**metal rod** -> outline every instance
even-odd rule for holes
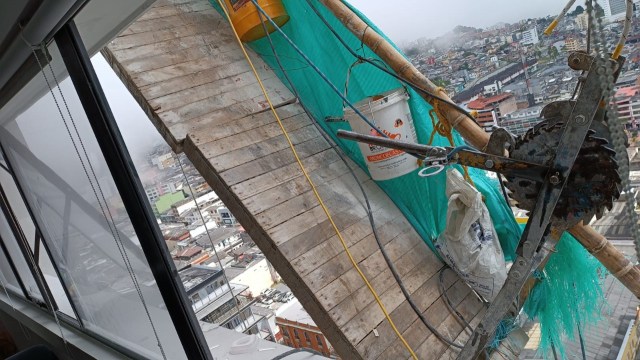
[[[172,259],[169,255],[162,235],[157,225],[156,220],[145,194],[141,183],[118,127],[77,29],[73,22],[69,22],[56,34],[55,39],[95,136],[132,223],[168,311],[188,359],[213,359],[198,322],[193,312]]]
[[[352,140],[365,143],[389,148],[411,152],[428,161],[430,159],[436,162],[455,163],[502,174],[508,176],[515,176],[539,182],[543,182],[548,171],[548,167],[532,163],[512,159],[505,157],[470,150],[466,148],[437,147],[424,145],[357,133],[343,130],[338,130],[336,135],[340,138]]]

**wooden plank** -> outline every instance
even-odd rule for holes
[[[218,21],[200,21],[174,27],[170,29],[137,33],[119,37],[112,41],[109,46],[112,51],[118,51],[129,48],[151,44],[193,35],[210,32],[216,30],[215,26],[224,26]],[[215,15],[215,11],[209,11],[209,15]]]
[[[264,99],[263,93],[260,87],[252,84],[235,89],[233,92],[228,92],[214,95],[198,101],[194,101],[180,107],[169,109],[170,110],[159,109],[158,113],[161,119],[167,123],[184,122],[197,117],[219,110],[227,108],[232,105],[257,98]],[[292,94],[280,82],[278,78],[268,78],[263,82],[273,102],[277,103],[293,98]],[[266,100],[259,100],[266,105],[260,108],[267,108]]]
[[[355,292],[365,290],[364,283],[360,282],[360,277],[354,269],[347,268],[346,271],[342,268],[333,281],[323,288],[318,291],[318,297],[325,302],[330,310],[345,300]],[[380,239],[383,244],[388,244],[389,241],[398,239],[405,242],[406,235],[411,233],[411,229],[402,217],[396,215],[395,217],[389,217],[393,220],[386,226],[377,226]],[[366,240],[370,242],[367,253],[364,255],[370,256],[377,248],[372,234],[368,234]],[[381,276],[381,273],[370,274],[374,277]],[[417,241],[412,243],[416,245],[420,245]],[[334,258],[336,255],[331,254]],[[384,274],[390,276],[390,274]],[[369,302],[373,300],[369,299]]]
[[[291,262],[301,276],[304,276],[344,251],[344,249],[336,235],[322,242],[308,251],[294,258]],[[365,216],[357,222],[342,230],[342,234],[347,246],[351,247],[357,242],[372,234],[372,230],[369,218]],[[388,211],[383,202],[376,202],[372,204],[372,214],[375,220],[376,228],[380,234],[387,227],[395,227],[400,220],[386,215]],[[336,299],[338,289],[329,289],[327,299],[329,301]],[[322,297],[322,293],[318,292],[319,297]],[[387,234],[385,233],[380,235],[382,242],[382,236]],[[330,308],[336,305],[328,306]],[[345,292],[350,293],[350,291]]]
[[[233,76],[215,80],[210,82],[199,85],[193,85],[183,90],[177,91],[161,97],[148,100],[154,106],[161,106],[161,112],[167,111],[181,107],[186,103],[190,103],[215,97],[229,92],[234,93],[240,88],[248,86],[257,86],[257,81],[253,73],[248,68],[247,71]],[[250,97],[254,97],[252,94]]]
[[[365,283],[361,280],[352,282],[352,293],[337,305],[330,309],[330,313],[338,325],[346,327],[346,325],[352,321],[357,321],[358,314],[362,312],[367,312],[369,307],[372,305],[378,306],[368,288],[360,285]],[[410,293],[427,281],[432,274],[432,266],[427,259],[425,259],[414,252],[408,251],[400,256],[391,258],[394,262],[397,268],[398,272]],[[400,293],[400,289],[392,275],[390,270],[386,269],[378,276],[367,276],[374,289],[383,296],[389,291],[396,292],[396,299],[403,302],[404,296]],[[414,247],[415,252],[421,250],[419,247]],[[395,305],[387,308],[391,312]],[[323,297],[319,297],[320,301],[324,304]],[[377,320],[384,321],[384,317]],[[342,278],[338,281],[344,281]]]
[[[436,337],[432,332],[428,330],[420,320],[416,320],[411,325],[403,334],[409,343],[419,359],[439,359],[439,357],[433,357],[429,354],[420,351],[429,347],[423,346],[426,338],[432,341],[429,346],[439,350],[442,346],[448,346],[441,340]],[[441,296],[423,313],[430,323],[437,330],[442,333],[444,324],[451,320],[452,316],[446,307],[444,300]],[[469,295],[470,291],[462,281],[458,281],[448,290],[452,295],[451,300],[455,306],[460,306]],[[381,359],[386,359],[390,357],[396,359],[404,359],[410,356],[409,352],[400,343],[396,342],[390,346],[376,358]],[[443,335],[449,340],[448,334]],[[452,336],[450,339],[456,338]]]
[[[303,176],[301,171],[297,162],[292,162],[284,166],[272,171],[249,179],[243,182],[231,186],[231,190],[242,200],[272,188],[287,181]],[[333,149],[328,149],[303,159],[302,162],[308,172],[313,172],[319,168],[339,160],[339,157]]]
[[[246,162],[242,158],[243,155],[248,155],[255,154],[254,159],[260,158],[289,147],[279,123],[272,123],[263,126],[213,141],[198,145],[202,150],[204,155],[221,171],[228,169]],[[306,115],[301,115],[282,120],[282,123],[294,145],[316,138],[321,136],[317,128]],[[226,165],[219,168],[216,163]]]
[[[482,319],[484,315],[485,311],[483,310],[475,314],[475,315],[470,321],[467,317],[467,320],[471,326],[471,327],[475,329]],[[447,359],[456,360],[459,350],[451,347],[445,351],[445,352],[441,357],[441,359]],[[471,335],[471,330],[465,330],[460,333],[456,339],[456,343],[461,344],[465,344]]]
[[[224,121],[229,122],[249,116],[256,115],[268,111],[269,107],[263,95],[262,94],[254,98],[234,104],[222,109],[216,110],[196,119],[196,124],[192,121],[184,122],[171,122],[160,119],[159,121],[163,123],[176,138],[183,138],[195,132],[194,127],[205,130],[206,126],[198,122],[203,121],[214,123],[219,123]],[[294,102],[296,100],[292,98],[286,99],[274,106],[277,108],[284,107]]]
[[[289,223],[282,224],[273,228],[269,232],[282,251],[293,258],[305,252],[325,240],[336,235],[335,230],[327,218],[322,208],[318,207],[314,208],[291,219]],[[366,209],[362,203],[358,202],[349,202],[331,199],[327,206],[337,227],[341,230],[355,223],[363,218],[366,214]],[[362,184],[367,190],[378,186],[370,181]],[[348,176],[347,186],[356,186]],[[355,189],[351,188],[351,194],[356,194]],[[332,204],[335,200],[336,204]]]
[[[314,208],[319,206],[319,202],[314,192],[310,190],[304,193],[260,213],[255,214],[256,220],[261,224],[264,229],[269,230],[284,223],[290,219]],[[361,206],[357,197],[349,190],[345,191],[343,184],[346,181],[351,180],[351,174],[347,173],[331,181],[317,185],[316,188],[322,199],[325,205],[335,211],[339,211],[348,207],[355,206]]]
[[[177,92],[191,87],[200,85],[226,78],[230,78],[248,71],[248,66],[244,57],[240,59],[229,63],[217,64],[211,66],[203,70],[192,72],[183,76],[179,76],[166,80],[152,84],[147,85],[142,88],[147,98],[151,100]]]
[[[353,269],[346,253],[343,251],[316,268],[308,274],[304,276],[307,280],[312,288],[319,292],[323,288],[347,272]],[[355,260],[359,263],[365,260],[372,261],[368,258],[379,251],[372,234],[365,237],[350,248],[350,251]],[[408,227],[403,229],[399,229],[392,225],[399,225],[393,221],[391,226],[381,227],[379,235],[381,241],[387,249],[389,242],[400,238],[409,231]],[[390,254],[392,259],[400,257],[401,254]],[[363,267],[369,263],[365,262],[361,264]]]
[[[402,358],[408,356],[349,260],[335,232],[302,173],[252,74],[224,19],[205,0],[159,0],[152,11],[146,14],[116,39],[108,51],[110,63],[174,150],[184,152],[249,233],[344,358]],[[316,129],[288,90],[265,63],[252,53],[259,71],[260,78],[264,80],[284,125],[355,259],[380,295],[394,320],[414,349],[435,341],[406,302],[375,241],[361,193],[348,168]],[[353,171],[363,183],[370,199],[378,233],[409,290],[422,310],[429,312],[441,323],[449,321],[438,292],[436,271],[442,266],[394,204],[361,168]],[[446,324],[450,336],[458,336],[454,324]],[[438,346],[432,346],[430,355],[444,354]],[[446,285],[455,283],[455,277],[449,273]],[[472,313],[473,303],[464,303]],[[378,329],[379,337],[373,335],[373,329]]]
[[[281,135],[262,142],[220,155],[210,159],[211,163],[222,171],[224,171],[265,157],[278,151],[285,149],[290,146],[285,141],[285,136]],[[289,133],[290,138],[294,146],[304,142],[312,140],[318,137],[318,131],[313,125],[309,125],[300,129],[296,129]],[[298,125],[303,126],[303,124]]]
[[[406,301],[392,312],[391,316],[396,326],[412,347],[417,348],[416,344],[420,344],[424,337],[418,340],[411,336],[416,333],[422,335],[426,338],[430,332],[422,323],[415,312]],[[379,357],[390,346],[397,342],[397,336],[387,321],[384,321],[376,327],[378,335],[372,332],[365,337],[358,345],[358,349],[362,352],[363,357],[369,359],[374,359]],[[440,293],[433,290],[438,288],[438,276],[431,276],[427,281],[422,284],[420,288],[411,294],[414,301],[419,309],[423,313],[439,299]],[[443,284],[446,289],[450,289],[460,279],[456,276],[450,273],[443,278]]]
[[[317,207],[308,212],[298,216],[298,222],[293,229],[293,234],[283,233],[284,239],[274,238],[274,241],[278,243],[280,249],[287,257],[299,254],[321,242],[335,235],[335,231],[326,217],[323,217],[324,213],[321,208]],[[335,223],[340,230],[353,224],[363,218],[366,214],[362,208],[357,207],[348,209],[340,212],[331,212]]]
[[[218,56],[214,58],[207,56],[203,56],[196,59],[159,68],[142,72],[134,73],[130,73],[131,78],[136,82],[137,86],[144,90],[153,85],[181,77],[187,77],[196,75],[201,71],[213,70],[235,62],[242,62],[246,63],[246,59],[241,52],[233,51],[226,51],[226,57]],[[241,70],[246,70],[246,67]]]
[[[142,60],[151,61],[153,57],[165,53],[174,53],[181,50],[197,47],[207,46],[216,50],[224,47],[229,49],[229,51],[233,51],[232,43],[236,40],[230,36],[223,36],[214,30],[205,32],[194,35],[177,38],[154,43],[127,48],[113,52],[118,58],[122,65],[126,65]]]
[[[449,347],[433,335],[416,350],[418,355],[426,359],[430,358],[439,359]],[[449,339],[454,339],[463,331],[463,327],[456,319],[454,315],[450,314],[438,327],[437,330]],[[470,318],[482,309],[483,306],[474,293],[469,292],[463,301],[458,307],[461,314],[466,317]],[[447,311],[444,305],[440,310],[435,308],[429,310],[432,312],[441,311]]]
[[[132,75],[162,69],[166,67],[174,67],[178,64],[184,63],[201,59],[211,62],[217,61],[226,62],[231,62],[241,59],[241,55],[234,51],[220,52],[213,52],[209,45],[205,44],[183,49],[168,50],[165,52],[158,53],[154,56],[143,58],[136,58],[129,61],[127,67]]]
[[[254,115],[248,116],[232,121],[222,121],[218,123],[211,123],[207,124],[206,129],[210,129],[212,125],[217,127],[216,131],[199,131],[198,128],[193,128],[193,134],[191,134],[192,141],[198,146],[205,143],[232,136],[246,131],[277,122],[271,111],[266,111]],[[304,113],[301,107],[294,107],[291,112],[292,105],[275,110],[283,122],[292,121],[287,119]]]
[[[257,121],[265,121],[261,117],[265,116],[269,119],[264,124],[276,122],[272,112],[261,94],[255,99],[259,99],[257,108],[252,101],[244,102],[232,105],[227,108],[215,111],[193,119],[183,123],[187,127],[190,134],[194,134],[193,139],[202,143],[214,140],[220,137],[216,135],[220,130],[220,134],[225,134],[223,128],[230,127],[237,123],[241,123],[242,127],[246,127],[248,129],[263,125],[248,126],[247,122],[251,118],[260,117]],[[303,113],[302,107],[295,103],[295,98],[291,98],[281,103],[274,103],[274,108],[282,120]],[[231,132],[226,134],[230,135],[237,132],[234,127]],[[209,131],[212,127],[218,129],[215,132]],[[228,135],[222,135],[223,137]]]
[[[129,26],[126,31],[121,34],[121,36],[131,35],[140,33],[164,30],[175,28],[175,24],[182,22],[193,24],[203,21],[210,21],[216,23],[224,21],[212,7],[210,7],[199,11],[187,12],[171,11],[163,10],[169,15],[148,20],[140,19]],[[173,5],[169,9],[176,9]],[[158,9],[156,6],[150,10]],[[143,16],[149,14],[147,11]]]
[[[384,315],[378,305],[370,294],[366,294],[369,290],[364,286],[358,290],[355,290],[352,295],[332,309],[330,313],[338,325],[344,329],[346,336],[356,343],[366,336],[368,332],[384,319]],[[377,288],[381,297],[388,311],[392,311],[405,299],[397,284],[392,278],[386,263],[378,250],[364,262],[361,267],[363,271],[373,284],[377,284]],[[400,274],[406,273],[406,267],[410,268],[424,260],[420,250],[425,250],[421,247],[402,246],[400,242],[394,242],[385,246],[393,262],[398,262],[397,266]],[[439,264],[434,264],[426,258],[427,267],[420,269],[421,278],[407,277],[404,282],[417,281],[416,287],[418,287],[437,271]],[[404,254],[408,255],[403,258],[407,265],[402,265],[398,260]],[[383,275],[375,276],[370,273],[382,273]],[[394,250],[394,244],[400,249]]]
[[[260,161],[241,165],[221,173],[221,175],[229,185],[234,185],[245,181],[249,179],[269,172],[295,162],[295,159],[291,149],[287,148],[260,159]],[[330,148],[330,145],[322,138],[316,138],[300,144],[295,147],[299,157],[305,158],[321,152]]]
[[[248,210],[255,214],[260,213],[274,206],[276,206],[305,192],[310,190],[311,188],[305,176],[300,176],[295,178],[263,192],[248,198],[243,201]],[[310,178],[316,183],[321,183],[325,181],[329,181],[348,172],[346,165],[341,161],[337,159],[336,160],[309,173]]]

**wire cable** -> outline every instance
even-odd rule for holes
[[[358,265],[350,251],[347,244],[333,218],[305,168],[277,112],[260,77],[239,36],[231,19],[225,4],[221,0],[217,0],[223,11],[233,31],[237,41],[255,76],[274,116],[278,123],[300,169],[311,187],[311,189],[328,219],[343,247],[347,256],[355,269],[373,296],[390,325],[413,359],[418,359],[416,354],[395,325],[381,299]],[[260,9],[259,5],[253,0],[255,6]]]
[[[129,259],[123,242],[118,233],[113,216],[109,208],[103,191],[98,181],[96,174],[74,120],[53,68],[50,61],[48,66],[60,95],[70,121],[74,129],[83,152],[86,159],[87,165],[81,155],[76,141],[73,137],[68,123],[62,111],[59,103],[53,91],[53,88],[44,70],[42,63],[33,46],[29,45],[38,64],[63,122],[70,139],[97,201],[100,209],[122,258],[124,264],[130,276],[135,289],[139,297],[156,340],[159,349],[163,359],[167,359],[166,355],[148,308],[134,271]],[[41,44],[43,54],[47,54],[48,50],[45,44]],[[57,323],[58,321],[55,311],[52,311]],[[89,174],[89,170],[93,176],[94,181]]]
[[[247,320],[246,316],[241,311],[235,294],[234,294],[232,285],[229,280],[221,261],[212,239],[208,228],[207,227],[206,222],[196,198],[195,193],[188,179],[185,171],[179,156],[172,153],[175,157],[179,165],[181,171],[189,189],[192,198],[197,209],[206,232],[209,240],[213,249],[223,275],[224,280],[229,287],[229,291],[231,296],[234,300],[235,307],[239,317],[244,319],[243,326],[245,332],[248,324],[244,324]]]
[[[381,241],[376,226],[368,196],[361,182],[345,158],[343,150],[334,144],[324,130],[319,125],[317,120],[303,103],[296,87],[284,67],[278,54],[270,34],[263,20],[263,15],[259,13],[260,20],[273,53],[279,68],[282,72],[294,95],[300,102],[300,104],[309,118],[313,120],[314,125],[337,153],[340,158],[347,168],[357,184],[362,194],[365,201],[368,219],[371,226],[374,238],[396,282],[399,286],[406,300],[422,322],[434,335],[448,345],[461,348],[461,346],[448,339],[436,329],[436,327],[429,323],[412,298],[400,276],[398,271]]]
[[[479,125],[476,119],[467,111],[458,105],[437,95],[432,92],[409,80],[380,65],[375,61],[378,59],[372,59],[366,58],[356,53],[337,32],[326,19],[317,9],[310,0],[305,0],[314,12],[334,36],[352,56],[375,67],[381,71],[393,77],[406,85],[410,86],[420,93],[422,93],[451,107],[474,122],[475,124]]]

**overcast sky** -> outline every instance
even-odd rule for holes
[[[461,25],[477,27],[486,27],[501,22],[513,23],[523,19],[558,14],[567,2],[563,0],[491,0],[487,1],[467,0],[446,0],[442,1],[428,0],[349,0],[349,2],[361,11],[385,32],[391,39],[400,44],[406,43],[422,37],[431,38],[444,34],[456,26]],[[584,1],[580,0],[575,4],[584,6]]]

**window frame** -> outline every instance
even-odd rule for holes
[[[56,28],[53,36],[70,79],[86,114],[93,135],[108,166],[111,175],[138,238],[154,279],[185,353],[188,359],[213,359],[199,323],[192,309],[191,302],[187,295],[155,219],[152,209],[101,86],[83,42],[72,18]],[[65,324],[125,355],[134,358],[139,358],[140,354],[85,327],[67,287],[63,281],[59,267],[48,246],[37,217],[34,213],[16,173],[6,152],[6,144],[0,143],[0,154],[4,155],[5,166],[0,164],[9,174],[14,183],[35,227],[35,236],[33,249],[12,209],[4,189],[0,183],[0,216],[5,216],[11,231],[44,300],[44,304],[30,296],[5,243],[8,239],[0,239],[0,250],[7,258],[9,266],[20,286],[24,299],[45,310]],[[39,265],[37,256],[43,256],[38,246],[43,246],[76,318],[63,313],[58,307]],[[13,290],[4,288],[13,294]]]
[[[106,98],[75,23],[71,19],[53,36],[65,65],[97,141],[139,240],[142,250],[149,264],[161,295],[188,359],[212,359],[212,356],[186,293],[172,259],[168,252],[145,192]]]

